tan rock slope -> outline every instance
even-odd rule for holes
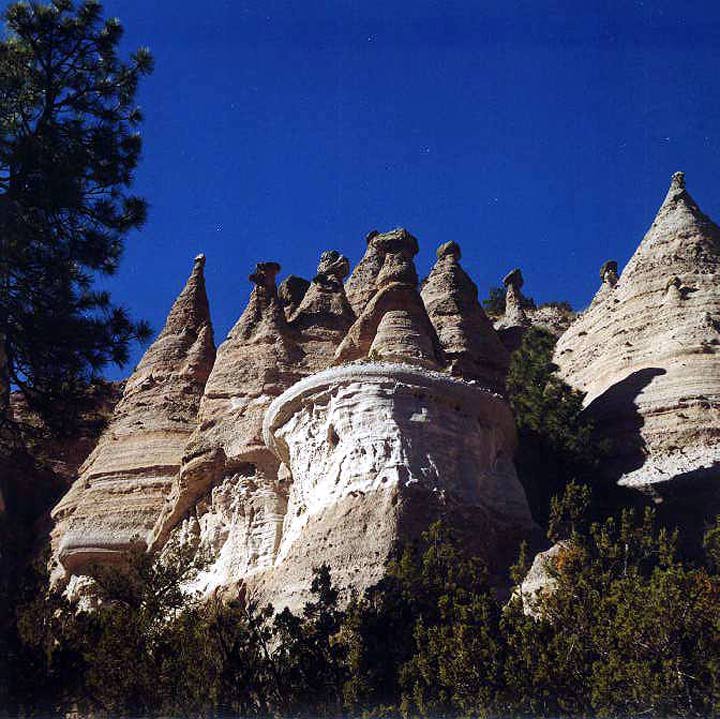
[[[676,173],[655,220],[618,279],[616,263],[606,262],[601,271],[602,285],[589,308],[576,320],[558,342],[555,359],[567,382],[586,393],[587,411],[613,441],[613,452],[607,468],[622,485],[661,491],[665,481],[697,478],[704,471],[711,471],[720,461],[720,278],[720,229],[703,213],[687,191],[683,174]]]
[[[188,443],[179,477],[156,529],[154,546],[161,547],[173,531],[184,541],[190,541],[211,555],[212,561],[198,581],[198,588],[206,592],[231,585],[272,565],[277,553],[287,502],[288,484],[275,455],[264,445],[261,435],[263,417],[272,400],[297,380],[327,365],[355,316],[347,300],[342,282],[349,269],[347,259],[333,250],[322,254],[317,274],[288,320],[286,314],[291,304],[283,306],[276,285],[278,263],[260,263],[249,279],[255,284],[247,308],[218,351],[218,356],[201,404],[198,427]]]
[[[509,355],[481,306],[478,300],[478,289],[460,264],[461,251],[456,242],[449,242],[440,246],[437,251],[437,261],[422,287],[421,295],[429,317],[436,331],[451,374],[475,381],[497,391],[503,391],[509,362]]]
[[[327,561],[342,591],[370,586],[382,576],[387,560],[403,541],[416,538],[432,519],[442,517],[465,533],[469,548],[485,556],[492,569],[499,569],[535,529],[512,459],[516,441],[513,417],[501,391],[508,357],[477,300],[477,289],[460,265],[460,249],[454,242],[444,245],[420,296],[414,260],[418,241],[404,229],[369,235],[366,254],[345,285],[349,261],[335,250],[323,253],[312,283],[293,277],[277,288],[278,263],[259,263],[250,278],[253,288],[246,308],[212,361],[211,335],[200,262],[172,311],[166,327],[133,375],[108,429],[73,488],[55,512],[61,560],[67,572],[81,574],[94,562],[120,557],[137,534],[154,552],[176,542],[188,544],[210,559],[192,587],[204,593],[250,593],[277,606],[299,606],[307,599],[312,568]]]
[[[54,534],[60,561],[67,572],[82,572],[95,562],[107,562],[121,556],[134,541],[146,544],[177,472],[185,445],[194,427],[199,402],[214,359],[215,351],[203,273],[204,257],[200,255],[195,261],[191,276],[172,308],[162,332],[147,351],[126,385],[111,422],[92,453],[81,468],[79,479],[52,512],[56,525]]]

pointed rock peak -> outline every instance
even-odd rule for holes
[[[461,250],[459,245],[455,241],[450,241],[439,246],[436,252],[436,255],[439,260],[449,256],[457,261],[461,259]]]
[[[411,255],[403,251],[387,253],[382,268],[377,278],[377,288],[381,289],[393,283],[400,283],[417,287],[418,283],[418,275]]]
[[[506,299],[505,314],[500,323],[502,327],[527,326],[528,320],[523,306],[521,290],[524,280],[520,268],[515,268],[503,278],[503,282],[506,288]]]
[[[186,330],[197,333],[205,325],[210,324],[210,314],[204,278],[205,255],[199,255],[194,261],[192,271],[183,289],[170,310],[164,328],[158,337],[164,337],[169,334],[176,334]]]
[[[684,190],[685,188],[685,173],[681,171],[676,171],[673,175],[671,179],[671,183],[670,188],[671,191]]]
[[[668,191],[656,219],[660,218],[668,212],[681,207],[700,217],[704,217],[699,207],[690,195],[686,187],[685,175],[683,171],[673,173]]]
[[[618,280],[618,263],[614,260],[608,260],[602,264],[599,272],[602,283],[614,287]]]
[[[359,315],[378,288],[378,277],[384,263],[386,255],[390,253],[402,253],[411,259],[418,251],[417,239],[404,228],[399,228],[380,234],[376,229],[366,235],[367,249],[360,263],[356,266],[345,287],[348,299],[355,313]]]
[[[341,289],[343,280],[349,275],[349,261],[346,257],[335,250],[330,250],[322,253],[317,269],[316,275],[313,281],[318,284],[328,289]]]
[[[247,340],[261,327],[274,332],[282,332],[288,329],[285,312],[279,298],[276,283],[276,277],[282,267],[277,262],[261,262],[256,265],[255,270],[248,278],[255,286],[251,294],[247,307],[231,332],[231,337]]]
[[[281,303],[285,309],[286,316],[290,317],[300,305],[310,285],[310,281],[295,275],[289,275],[282,281],[278,287],[278,296]]]
[[[437,333],[450,373],[468,380],[476,380],[497,391],[503,391],[509,359],[508,354],[478,300],[477,287],[459,263],[460,247],[453,241],[439,246],[437,253],[438,258],[422,288],[421,295],[430,320]]]
[[[259,287],[270,289],[275,287],[276,283],[276,277],[281,268],[280,264],[275,262],[262,262],[256,264],[255,271],[250,275],[248,279]]]

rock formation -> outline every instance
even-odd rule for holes
[[[287,303],[283,311],[275,279],[280,268],[277,263],[260,263],[250,279],[255,285],[246,310],[220,349],[201,404],[197,429],[188,444],[178,480],[156,532],[155,546],[160,548],[177,526],[174,534],[208,552],[213,560],[198,580],[197,587],[205,592],[234,585],[273,565],[279,545],[287,503],[288,480],[275,455],[263,443],[261,433],[263,416],[272,400],[295,381],[328,365],[337,347],[355,317],[345,295],[342,281],[350,271],[347,259],[335,251],[323,252],[316,274],[294,312]]]
[[[472,380],[497,391],[503,391],[509,360],[509,355],[479,303],[477,288],[460,264],[461,251],[456,242],[442,244],[437,251],[437,261],[423,285],[421,295],[429,317],[436,331],[451,374]]]
[[[417,241],[406,229],[399,228],[382,234],[375,230],[371,231],[366,237],[367,246],[365,255],[357,266],[348,280],[345,287],[348,300],[355,313],[359,316],[367,303],[375,294],[379,274],[384,264],[385,256],[390,252],[401,252],[413,257],[418,251]]]
[[[281,283],[278,287],[278,296],[288,318],[296,311],[303,299],[310,285],[310,282],[296,275],[288,275]]]
[[[586,393],[586,412],[594,418],[600,431],[613,440],[613,451],[604,469],[619,484],[651,492],[660,498],[678,490],[692,492],[698,480],[713,475],[720,460],[720,330],[720,229],[701,211],[686,189],[683,173],[676,173],[656,218],[619,278],[616,263],[606,262],[601,271],[603,283],[589,309],[578,318],[558,342],[555,360],[565,381]]]
[[[55,509],[55,538],[61,563],[68,574],[83,575],[93,562],[118,559],[135,540],[159,552],[169,543],[187,543],[210,560],[191,587],[205,593],[249,593],[262,600],[297,607],[307,598],[312,567],[327,561],[341,590],[366,588],[382,577],[386,562],[404,541],[414,539],[435,518],[442,517],[466,536],[469,549],[487,558],[491,570],[503,569],[521,540],[536,532],[512,459],[516,441],[512,411],[501,394],[509,357],[479,304],[475,285],[460,265],[460,247],[445,243],[420,295],[414,260],[418,241],[404,229],[369,235],[367,253],[345,286],[350,264],[337,250],[323,253],[313,282],[286,279],[280,292],[275,282],[281,266],[273,262],[259,263],[250,278],[254,286],[245,310],[214,356],[200,260],[160,334],[128,383],[113,419],[72,489]]]
[[[94,562],[108,562],[120,557],[135,542],[146,545],[178,469],[185,445],[194,427],[199,402],[214,359],[215,349],[203,274],[204,256],[199,256],[195,261],[191,275],[171,310],[163,330],[147,351],[133,374],[127,382],[110,424],[80,470],[80,477],[52,512],[56,525],[54,534],[57,555],[64,569],[69,573],[86,571]]]
[[[532,325],[525,311],[521,289],[524,283],[522,273],[519,268],[515,268],[503,278],[503,283],[506,287],[505,312],[503,316],[495,325],[502,343],[510,353],[519,347],[526,329]]]
[[[480,385],[440,372],[445,358],[418,292],[411,243],[387,251],[376,284],[377,288],[335,354],[334,367],[312,375],[295,384],[274,401],[265,415],[264,440],[291,474],[287,513],[277,558],[271,571],[257,578],[256,591],[280,605],[297,606],[307,593],[307,578],[320,559],[329,563],[339,587],[364,589],[383,575],[385,563],[401,542],[417,537],[430,520],[442,516],[465,532],[470,548],[483,554],[495,570],[508,558],[507,550],[534,529],[524,493],[511,462],[515,444],[514,422],[505,399]],[[450,361],[459,373],[461,350]],[[469,361],[471,372],[479,369]]]

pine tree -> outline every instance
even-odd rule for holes
[[[10,387],[18,387],[31,405],[57,428],[61,427],[85,383],[110,362],[120,365],[127,361],[129,341],[148,335],[146,324],[133,322],[123,308],[113,305],[107,292],[95,289],[96,278],[116,272],[127,232],[144,224],[147,203],[129,192],[142,147],[137,129],[142,115],[134,103],[139,80],[153,69],[149,51],[141,48],[127,60],[119,58],[118,47],[123,31],[117,19],[103,20],[101,5],[95,0],[87,0],[76,6],[69,0],[55,0],[50,4],[20,2],[10,5],[5,14],[6,36],[0,44],[0,420],[8,417]]]

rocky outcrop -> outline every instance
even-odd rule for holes
[[[291,317],[299,307],[310,285],[309,281],[295,275],[288,275],[281,283],[278,287],[278,296],[281,303],[285,310],[286,318]]]
[[[184,447],[194,427],[200,398],[213,363],[215,351],[203,273],[204,257],[200,255],[195,261],[192,273],[170,312],[163,330],[147,351],[125,386],[122,398],[115,409],[112,420],[92,453],[81,468],[79,479],[51,513],[56,524],[53,535],[58,558],[67,573],[87,572],[93,563],[112,561],[123,554],[133,543],[146,544],[179,467]]]
[[[160,548],[178,524],[185,520],[200,522],[203,514],[228,505],[223,498],[237,483],[269,484],[274,487],[278,505],[273,511],[282,514],[283,492],[276,486],[278,463],[262,442],[261,433],[263,415],[272,400],[301,376],[299,368],[303,355],[296,332],[289,325],[277,293],[276,278],[281,266],[273,262],[259,263],[249,278],[254,285],[247,307],[218,350],[215,364],[206,385],[199,412],[197,428],[186,444],[181,467],[166,506],[153,532],[153,547]],[[269,536],[260,561],[270,561],[276,539]],[[252,520],[263,525],[259,532],[267,532],[266,522],[259,515]],[[222,545],[213,540],[211,548],[216,555],[220,552]],[[249,516],[252,508],[244,503]]]
[[[405,362],[429,368],[439,368],[442,363],[442,349],[417,288],[418,278],[412,258],[417,251],[413,237],[413,243],[407,242],[386,253],[382,267],[376,279],[377,291],[365,307],[337,350],[333,363],[340,364],[368,358],[393,362]],[[398,231],[401,237],[412,237],[404,231]]]
[[[388,253],[401,253],[412,258],[417,254],[418,250],[417,240],[406,229],[399,228],[385,233],[380,233],[376,230],[371,231],[366,237],[367,246],[365,254],[346,283],[345,287],[348,300],[356,315],[360,316],[369,300],[374,296],[378,285],[378,278]]]
[[[414,540],[432,519],[442,517],[465,534],[469,549],[484,556],[494,571],[504,564],[520,539],[533,535],[534,525],[512,461],[516,438],[513,419],[505,399],[478,383],[464,380],[439,371],[448,367],[436,333],[417,290],[413,244],[406,243],[386,252],[373,294],[335,354],[334,367],[315,373],[289,388],[271,404],[264,418],[264,440],[290,474],[290,489],[282,536],[273,568],[253,579],[252,590],[263,599],[272,598],[276,605],[298,607],[307,596],[307,578],[320,561],[328,561],[340,590],[362,589],[376,582],[383,574],[386,561],[402,542]],[[438,275],[455,277],[458,286],[468,291],[452,268],[443,268]],[[462,291],[452,297],[457,304],[467,299]],[[465,339],[469,348],[476,348],[473,337]],[[432,287],[428,295],[439,301],[440,288],[434,295]],[[462,359],[460,350],[450,361]],[[399,230],[395,237],[409,236]]]
[[[506,288],[505,307],[504,315],[496,322],[495,327],[503,344],[509,352],[513,352],[519,347],[526,330],[532,325],[526,314],[521,291],[524,281],[520,268],[515,268],[502,279]]]
[[[296,312],[291,315],[291,325],[299,334],[299,342],[304,354],[303,363],[303,373],[308,374],[325,368],[330,364],[337,348],[356,318],[347,298],[343,282],[349,271],[349,260],[335,250],[323,252],[316,274]]]
[[[611,438],[614,447],[605,467],[607,474],[622,485],[650,491],[659,498],[675,491],[679,483],[694,494],[698,482],[715,477],[720,459],[720,278],[720,229],[703,213],[687,191],[682,173],[676,173],[656,218],[619,278],[615,263],[605,263],[601,272],[603,283],[588,310],[577,319],[558,342],[555,358],[563,378],[586,394],[587,413],[594,419],[600,432]]]
[[[449,242],[440,246],[437,252],[437,261],[422,287],[421,296],[431,322],[437,333],[451,375],[475,381],[497,391],[503,392],[510,357],[478,301],[477,287],[460,265],[461,250],[457,243]]]

